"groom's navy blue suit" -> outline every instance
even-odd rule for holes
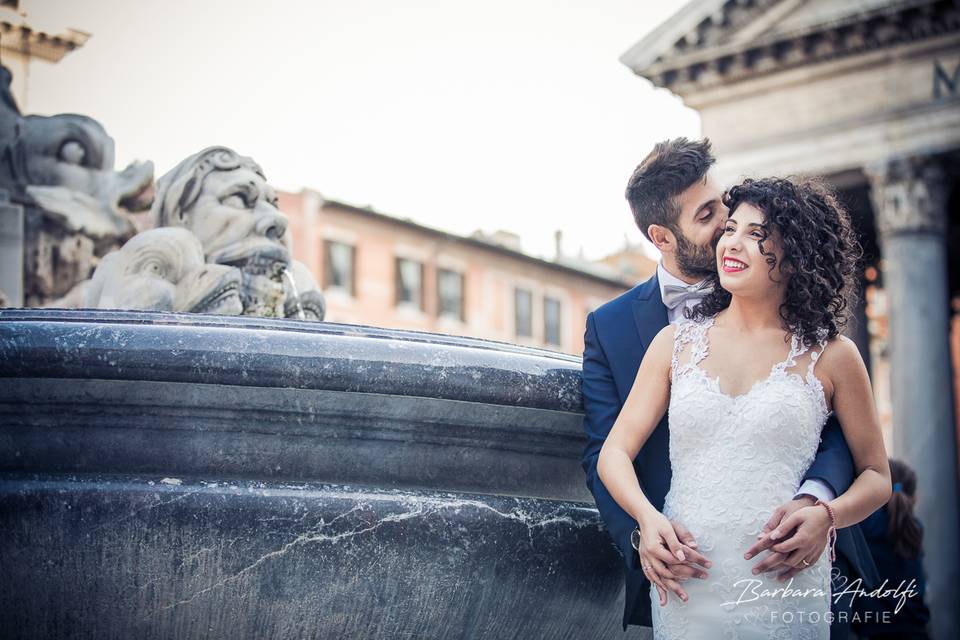
[[[585,411],[583,425],[588,440],[582,459],[587,485],[594,497],[600,514],[625,561],[626,583],[623,628],[630,624],[651,626],[649,583],[640,568],[638,555],[630,543],[630,534],[637,524],[613,499],[597,475],[597,460],[604,441],[625,402],[647,348],[658,332],[668,324],[667,308],[662,302],[658,278],[654,276],[588,314],[584,338],[582,392]],[[854,478],[853,460],[838,421],[832,415],[824,427],[818,452],[804,479],[815,479],[826,483],[837,496],[847,490]],[[672,477],[668,445],[668,423],[665,415],[634,460],[634,468],[645,495],[658,510],[662,510]],[[836,566],[853,579],[862,578],[864,588],[874,588],[880,581],[868,546],[858,526],[838,530]],[[845,610],[849,610],[849,597],[845,599]]]

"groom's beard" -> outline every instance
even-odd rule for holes
[[[677,242],[677,248],[675,256],[678,267],[684,276],[695,279],[704,279],[717,273],[716,262],[716,246],[719,240],[719,235],[707,246],[696,245],[688,240],[678,229],[674,234]]]

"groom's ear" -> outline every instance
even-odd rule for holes
[[[655,224],[651,224],[646,231],[651,241],[661,253],[668,251],[672,251],[675,245],[675,238],[673,232],[666,227]]]

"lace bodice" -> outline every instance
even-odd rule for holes
[[[793,495],[816,454],[822,428],[829,414],[820,380],[813,374],[816,361],[825,345],[825,340],[820,341],[819,350],[808,355],[809,362],[804,376],[791,370],[808,350],[795,335],[786,359],[774,365],[766,378],[759,380],[744,394],[731,396],[721,391],[719,377],[710,378],[700,365],[709,353],[708,334],[713,318],[700,322],[684,321],[677,325],[671,371],[671,395],[669,407],[670,455],[672,470],[671,491],[684,509],[698,509],[709,504],[726,506],[711,511],[718,520],[740,522],[746,518],[767,520],[783,495]],[[729,488],[736,487],[743,492],[731,500]],[[739,533],[745,539],[749,532]]]
[[[704,614],[703,606],[709,610],[701,637],[762,637],[764,633],[783,631],[778,625],[764,626],[761,620],[744,628],[743,615],[751,613],[763,619],[760,608],[738,605],[721,614],[718,603],[736,599],[742,588],[733,585],[742,578],[758,578],[749,573],[756,560],[745,561],[743,555],[777,507],[793,498],[818,449],[821,431],[829,415],[822,385],[814,373],[815,362],[827,344],[824,336],[811,351],[794,335],[787,358],[773,365],[767,377],[755,382],[747,392],[733,397],[722,391],[719,377],[710,377],[699,364],[709,355],[709,333],[713,318],[699,322],[683,320],[676,326],[671,371],[671,394],[669,406],[669,454],[672,470],[671,486],[665,500],[664,515],[685,525],[697,539],[699,550],[716,563],[706,586],[710,596],[691,592],[688,604],[676,600],[655,614],[656,637],[700,637],[695,629],[687,629],[689,613]],[[825,553],[816,564],[797,576],[796,580],[829,586],[829,561]],[[829,609],[828,597],[817,603],[804,598],[766,603],[762,606]],[[822,637],[822,630],[808,626],[792,628],[786,637]],[[660,608],[653,590],[650,597],[655,610]],[[771,579],[770,588],[785,586]],[[696,580],[684,583],[697,590]]]

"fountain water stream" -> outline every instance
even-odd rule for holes
[[[297,318],[301,320],[305,320],[305,316],[303,310],[300,299],[300,295],[297,289],[295,281],[290,271],[287,267],[284,267],[282,273],[289,283],[297,308]]]

